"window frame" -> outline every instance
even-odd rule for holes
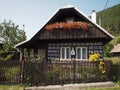
[[[87,57],[88,55],[87,50],[88,52],[87,47],[76,47],[76,61],[77,60],[85,60],[89,59]],[[86,57],[87,58],[83,59],[82,53],[83,55],[83,48],[87,49],[86,50]],[[80,49],[81,51],[81,58],[79,59],[77,57],[78,57],[77,50]]]
[[[60,47],[60,60],[71,60],[71,47],[66,47]],[[65,55],[64,53],[65,57],[66,58],[62,58],[62,49],[64,48],[65,50]],[[69,55],[69,59],[67,59],[67,54],[66,56],[67,48],[69,48],[69,52],[70,50]]]

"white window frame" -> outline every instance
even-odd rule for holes
[[[76,60],[83,60],[87,60],[87,48],[88,47],[76,47]],[[81,50],[81,58],[79,59],[77,58],[78,54],[77,56],[77,49],[80,48]],[[83,59],[82,52],[83,48],[85,48],[86,50],[86,58],[84,59]]]
[[[67,60],[71,60],[71,48],[69,47],[62,47],[60,49],[60,60]],[[66,49],[69,48],[69,52],[70,50],[69,55],[70,58],[68,59],[66,57]],[[65,50],[65,58],[62,58],[62,49],[64,48]]]

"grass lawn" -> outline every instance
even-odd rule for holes
[[[95,88],[85,89],[86,90],[120,90],[120,86],[115,86],[111,87],[107,87],[103,88],[104,87],[99,88]]]
[[[24,87],[19,85],[0,85],[0,90],[24,90]]]

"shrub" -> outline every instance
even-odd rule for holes
[[[106,68],[105,64],[103,60],[99,60],[100,55],[98,54],[100,53],[93,53],[95,54],[91,54],[89,58],[90,63],[91,62],[95,62],[93,63],[99,62],[98,67],[101,73],[105,74],[106,72]]]
[[[120,82],[120,58],[116,57],[112,57],[110,58],[104,58],[107,60],[111,60],[112,61],[111,72],[111,79],[116,82]]]

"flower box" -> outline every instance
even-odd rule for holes
[[[84,31],[89,30],[90,25],[88,24],[90,23],[84,22],[76,21],[78,22],[68,22],[70,23],[62,22],[58,22],[51,24],[46,25],[45,28],[46,30],[50,31],[54,31],[56,29],[63,28],[64,29],[71,30],[76,29],[83,30]]]

